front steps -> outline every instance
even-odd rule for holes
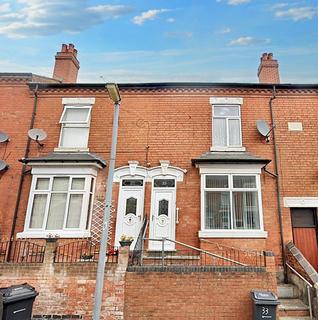
[[[280,303],[278,307],[279,320],[310,320],[309,307],[300,299],[300,295],[297,287],[291,284],[278,284],[278,296]]]

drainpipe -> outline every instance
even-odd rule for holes
[[[24,163],[21,169],[20,177],[18,190],[16,203],[14,213],[12,225],[10,235],[10,240],[13,240],[16,226],[16,222],[18,214],[20,202],[24,180],[25,174],[29,172],[30,171],[25,168],[27,167]],[[34,97],[33,109],[30,124],[29,129],[33,129],[34,125],[37,108],[38,94],[37,95],[38,89],[38,83],[33,91]],[[24,155],[24,158],[28,158],[29,155],[31,139],[28,137]],[[10,241],[7,258],[9,259],[11,250],[11,243]]]
[[[274,85],[272,91],[272,96],[270,97],[269,104],[270,113],[272,126],[273,130],[272,131],[272,136],[274,148],[275,168],[276,187],[277,199],[278,213],[280,232],[281,249],[282,253],[282,259],[284,271],[284,282],[288,284],[287,271],[286,258],[285,254],[284,235],[282,216],[281,201],[280,174],[279,176],[278,165],[278,147],[277,147],[275,135],[276,127],[273,109],[273,105],[272,107],[273,102],[276,98],[276,88]]]

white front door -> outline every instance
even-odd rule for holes
[[[152,194],[150,227],[149,238],[154,239],[158,239],[167,238],[175,241],[175,223],[176,197],[175,180],[171,181],[173,179],[162,179],[158,182],[159,179],[154,179],[154,185]],[[149,241],[149,250],[162,250],[162,241]],[[175,242],[165,241],[164,244],[164,250],[175,250]],[[165,187],[165,183],[164,180],[170,180],[170,185],[174,187]]]
[[[123,182],[127,184],[128,179],[122,181],[119,193],[116,227],[115,241],[115,245],[119,247],[120,238],[123,234],[127,236],[132,236],[134,240],[130,248],[134,248],[135,244],[141,228],[142,224],[143,217],[144,197],[144,192],[143,181],[139,180],[140,185],[142,181],[142,186],[135,186],[135,182],[131,183],[131,179],[128,186],[123,186]]]

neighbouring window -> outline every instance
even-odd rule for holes
[[[211,230],[215,229],[220,230],[241,229],[260,229],[260,216],[259,201],[260,191],[256,175],[243,175],[235,174],[227,175],[219,174],[217,175],[204,175],[204,188],[203,192],[204,202],[204,225],[206,230]]]
[[[93,198],[94,178],[90,176],[70,176],[34,176],[29,200],[28,219],[26,223],[26,230],[33,231],[48,231],[57,232],[61,231],[65,232],[75,230],[87,230],[89,226],[89,219]]]
[[[61,126],[61,130],[59,148],[87,148],[89,135],[90,123],[91,106],[65,106],[62,115],[60,119]]]
[[[240,109],[240,105],[213,105],[213,147],[240,147],[242,146]]]

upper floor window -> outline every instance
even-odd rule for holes
[[[212,123],[213,133],[212,131],[213,143],[213,149],[226,149],[224,150],[233,148],[235,150],[238,148],[242,149],[241,117],[241,113],[240,106],[242,102],[242,98],[211,98],[210,101],[213,107],[212,112],[213,118]]]
[[[240,110],[240,106],[236,105],[219,105],[217,106],[213,106],[213,146],[220,147],[241,147],[242,143],[241,134],[241,125]]]
[[[91,107],[83,106],[78,107],[76,106],[65,106],[65,107],[60,120],[61,125],[61,129],[60,142],[59,147],[64,148],[87,148],[89,135],[90,119]]]
[[[94,98],[63,98],[64,109],[60,119],[61,128],[59,144],[59,148],[68,149],[87,149],[88,143],[89,134],[90,126],[91,110],[95,100]]]

